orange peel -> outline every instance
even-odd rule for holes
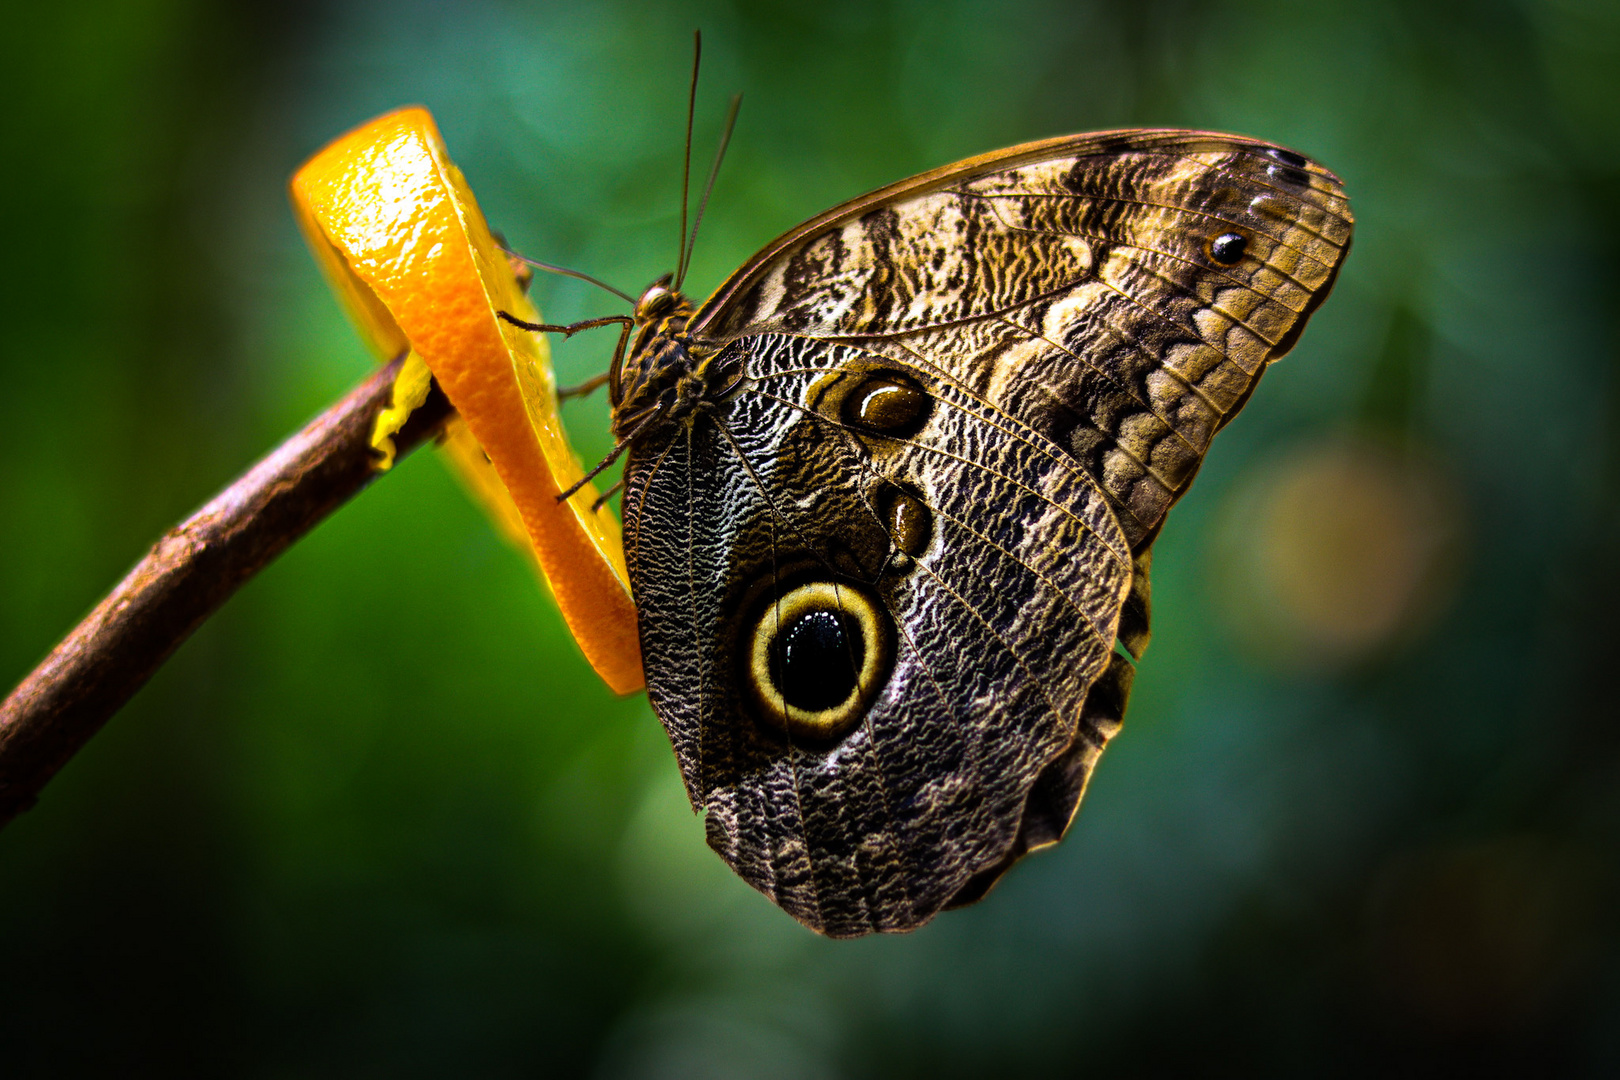
[[[608,507],[592,510],[598,492],[589,483],[561,504],[557,496],[584,475],[561,422],[547,342],[498,319],[498,310],[528,321],[539,321],[425,108],[410,107],[381,116],[330,143],[297,171],[290,184],[295,212],[313,253],[366,340],[382,359],[410,350],[426,365],[458,413],[444,445],[464,480],[507,534],[521,539],[541,569],[566,623],[592,667],[616,693],[630,693],[644,686],[635,614],[617,519]]]

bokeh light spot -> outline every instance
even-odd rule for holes
[[[1449,478],[1419,451],[1397,449],[1365,437],[1338,437],[1288,448],[1237,486],[1223,504],[1217,529],[1216,582],[1222,614],[1249,650],[1270,665],[1286,668],[1338,668],[1366,660],[1428,625],[1451,597],[1463,544],[1460,501]]]

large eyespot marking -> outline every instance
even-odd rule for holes
[[[910,436],[920,429],[930,410],[931,400],[925,392],[904,376],[886,371],[872,374],[844,398],[841,411],[844,422],[854,427],[880,434],[898,437]]]
[[[747,673],[748,686],[764,721],[790,735],[820,741],[839,738],[859,721],[881,684],[889,662],[889,636],[878,610],[863,592],[847,584],[817,581],[797,586],[765,606],[754,624]]]

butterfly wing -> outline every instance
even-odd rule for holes
[[[662,438],[634,443],[626,472],[626,541],[652,701],[671,736],[694,804],[706,809],[710,842],[741,875],[811,927],[837,936],[917,927],[944,906],[976,899],[1025,851],[1059,840],[1128,695],[1131,665],[1112,649],[1117,638],[1135,656],[1146,643],[1148,549],[1170,505],[1187,489],[1213,434],[1244,402],[1267,363],[1287,350],[1328,290],[1349,242],[1351,219],[1338,179],[1283,148],[1208,132],[1113,132],[1026,145],[929,173],[834,209],[778,240],[733,276],[691,320],[691,338],[744,376],[738,388]],[[799,600],[832,596],[851,670],[861,671],[845,724],[796,726],[780,678]]]
[[[939,369],[1071,450],[1114,498],[1134,547],[1152,538],[1172,502],[1185,491],[1214,433],[1245,402],[1265,364],[1292,348],[1309,315],[1326,296],[1350,241],[1352,221],[1339,179],[1290,150],[1233,136],[1188,131],[1122,131],[1027,144],[937,170],[834,209],[779,239],[729,279],[692,319],[691,335],[721,342],[768,331],[858,341],[903,363]]]
[[[928,416],[904,437],[883,437],[842,423],[843,401],[867,382],[868,351],[773,333],[740,339],[750,370],[750,387],[629,467],[625,501],[626,547],[640,618],[649,696],[670,733],[694,802],[706,808],[709,841],[741,875],[806,924],[835,936],[914,928],[946,904],[971,875],[1003,858],[1017,840],[1030,785],[1047,764],[1075,744],[1081,703],[1108,661],[1131,576],[1129,549],[1101,490],[1059,447],[941,379],[927,382]],[[851,724],[827,738],[773,721],[762,680],[748,662],[754,640],[778,630],[783,596],[829,587],[843,610],[871,613],[860,649],[876,667]],[[919,509],[897,543],[884,505],[895,498]],[[1108,730],[1087,730],[1085,744],[1100,749]]]

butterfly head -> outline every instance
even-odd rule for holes
[[[635,304],[633,317],[637,326],[642,327],[657,323],[677,313],[690,315],[692,306],[685,296],[671,287],[673,274],[665,274],[647,287]]]

